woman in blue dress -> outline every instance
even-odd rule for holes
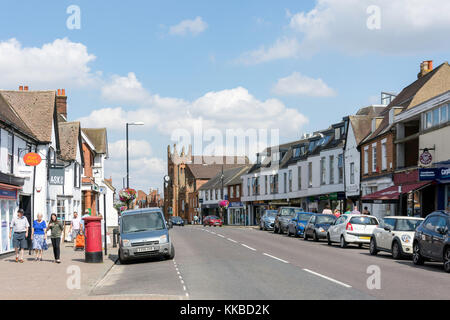
[[[46,222],[41,218],[43,218],[42,214],[39,213],[36,220],[34,220],[32,230],[32,235],[31,235],[33,242],[33,248],[35,251],[36,257],[35,261],[42,261],[42,257],[43,251],[48,249],[47,243],[46,240],[46,231],[47,227]]]

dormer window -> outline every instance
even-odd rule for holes
[[[272,161],[276,162],[280,161],[280,153],[278,152],[274,153],[272,155]]]
[[[339,140],[341,136],[341,128],[336,128],[335,131],[335,140]]]
[[[294,148],[293,152],[294,158],[298,158],[300,155],[300,147],[295,147],[297,148]]]

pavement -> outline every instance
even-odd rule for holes
[[[43,261],[36,263],[34,253],[30,256],[27,249],[24,255],[24,263],[15,263],[15,254],[0,257],[0,300],[16,300],[19,298],[22,300],[46,299],[57,300],[68,300],[85,299],[98,282],[104,277],[114,264],[117,259],[116,250],[108,249],[108,257],[103,256],[103,263],[93,264],[84,263],[84,251],[73,251],[73,243],[61,243],[61,264],[53,263],[53,251],[51,247],[43,253]]]
[[[395,260],[389,254],[380,253],[376,256],[371,256],[367,247],[351,246],[342,250],[338,245],[328,246],[326,242],[315,242],[259,230],[256,228],[188,226],[171,228],[170,233],[176,252],[175,259],[169,260],[154,258],[123,265],[114,262],[118,249],[111,249],[111,258],[100,265],[84,264],[82,251],[75,253],[66,247],[63,253],[63,263],[59,266],[48,261],[39,263],[28,261],[20,265],[10,262],[11,258],[0,261],[0,284],[3,290],[0,294],[10,298],[17,297],[17,283],[26,283],[20,286],[21,297],[41,298],[109,300],[123,299],[132,300],[188,300],[192,299],[219,300],[288,300],[307,299],[332,300],[415,299],[450,299],[450,276],[444,272],[441,263],[428,263],[417,268],[409,259]],[[65,270],[71,265],[78,265],[82,272],[81,288],[77,290],[67,289],[66,283],[68,276]],[[379,287],[373,285],[373,269],[379,276]],[[47,259],[52,256],[49,250],[46,254]]]
[[[116,264],[104,278],[90,293],[90,299],[156,299],[257,300],[336,299],[340,300],[355,299],[450,299],[450,276],[444,272],[441,263],[427,263],[417,268],[409,259],[395,260],[389,254],[381,253],[377,256],[371,256],[367,247],[359,248],[355,245],[342,250],[338,245],[328,246],[325,241],[317,243],[297,238],[261,231],[256,228],[228,227],[208,227],[188,225],[184,227],[175,227],[169,231],[176,250],[176,255],[173,261],[154,259],[126,265]],[[379,270],[380,289],[370,284],[373,270]]]

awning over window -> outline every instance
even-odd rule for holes
[[[399,199],[400,194],[405,194],[425,187],[433,183],[432,181],[425,181],[421,182],[399,185],[395,185],[387,188],[368,195],[362,197],[362,202],[367,203],[397,203]],[[401,192],[399,192],[399,187],[401,187]]]

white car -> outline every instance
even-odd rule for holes
[[[401,216],[389,216],[382,219],[379,227],[375,229],[370,244],[370,254],[375,255],[380,251],[391,252],[393,259],[400,259],[404,256],[409,256],[413,254],[413,241],[416,228],[421,224],[424,219],[420,218]]]
[[[360,247],[364,244],[369,244],[373,233],[379,224],[378,220],[375,216],[356,214],[344,214],[337,219],[329,228],[327,234],[328,245],[330,245],[334,242],[340,243],[340,248],[345,248],[349,244],[356,244]]]

